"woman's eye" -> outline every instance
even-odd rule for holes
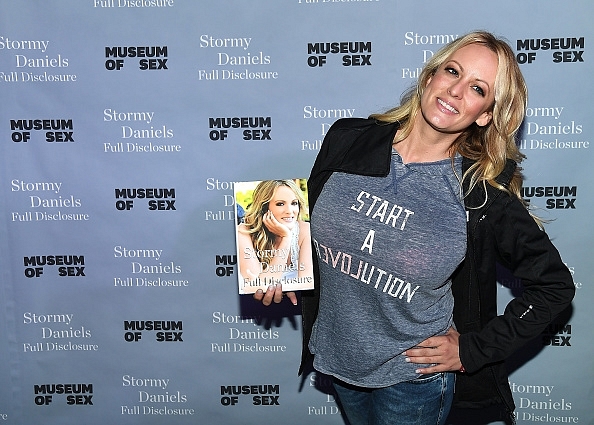
[[[299,205],[298,201],[294,201],[293,200],[292,205],[295,206]]]
[[[485,92],[484,91],[481,87],[477,86],[474,86],[473,89],[482,96],[484,97],[485,96]]]
[[[457,76],[458,74],[457,70],[451,67],[447,67],[445,68],[446,72],[447,72],[453,75]]]

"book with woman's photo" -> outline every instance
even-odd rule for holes
[[[253,294],[259,289],[265,292],[272,285],[282,285],[283,291],[294,291],[314,288],[312,253],[308,208],[306,179],[293,179],[238,182],[234,183],[234,197],[237,211],[236,232],[236,240],[238,269],[238,294]]]

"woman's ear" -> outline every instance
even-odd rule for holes
[[[493,113],[491,112],[493,111],[485,111],[484,113],[479,116],[475,122],[478,126],[483,127],[487,125],[491,122]]]

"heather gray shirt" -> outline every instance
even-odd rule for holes
[[[416,378],[418,365],[406,362],[402,352],[431,336],[445,333],[452,324],[453,301],[450,276],[463,259],[466,251],[466,217],[460,187],[450,159],[436,162],[403,164],[400,156],[393,150],[390,174],[386,178],[337,173],[331,175],[317,201],[311,217],[311,228],[315,251],[319,259],[321,283],[320,307],[309,346],[315,355],[314,366],[319,371],[336,377],[346,382],[365,387],[381,387]],[[455,159],[456,174],[461,175],[461,156]]]

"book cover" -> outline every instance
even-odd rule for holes
[[[261,289],[265,292],[270,285],[282,284],[283,291],[294,291],[314,288],[312,253],[306,179],[299,178],[293,179],[234,182],[234,196],[237,212],[236,228],[235,232],[236,240],[238,272],[238,294],[251,294]]]

